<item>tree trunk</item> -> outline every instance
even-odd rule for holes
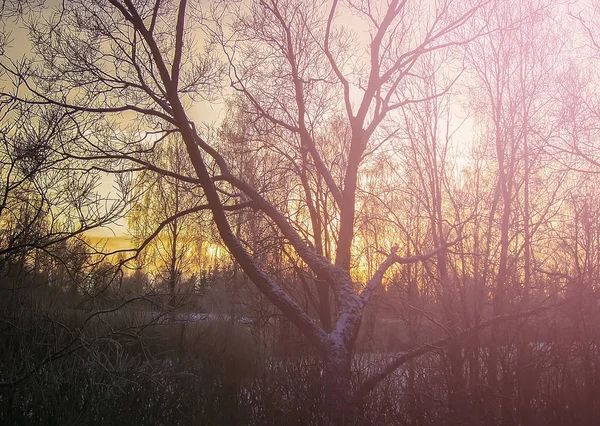
[[[325,379],[324,393],[325,413],[324,426],[346,426],[356,424],[357,412],[356,406],[353,402],[353,397],[351,382],[351,353],[340,345],[336,345],[326,354],[324,367]]]

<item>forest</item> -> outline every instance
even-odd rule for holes
[[[0,9],[0,425],[271,425],[275,426],[596,425],[600,411],[600,0],[3,0]]]

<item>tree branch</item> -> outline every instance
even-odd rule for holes
[[[383,277],[390,267],[395,264],[407,264],[420,262],[428,259],[456,244],[460,240],[456,240],[444,244],[424,254],[407,257],[402,257],[397,255],[398,246],[394,246],[391,253],[388,257],[379,267],[373,276],[369,281],[363,290],[360,295],[360,299],[363,306],[367,304],[375,290],[381,285]]]
[[[429,343],[424,344],[401,355],[392,361],[379,372],[366,379],[354,395],[354,399],[357,403],[361,400],[383,380],[391,374],[398,368],[406,363],[423,355],[443,348],[452,342],[461,341],[472,335],[477,333],[488,327],[508,321],[521,319],[542,313],[561,304],[554,304],[545,307],[541,306],[525,312],[497,316],[481,323],[463,330],[456,334],[444,337]]]

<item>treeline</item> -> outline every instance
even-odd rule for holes
[[[322,368],[317,355],[281,314],[269,307],[243,277],[236,280],[234,268],[221,268],[203,277],[204,289],[190,290],[173,299],[165,287],[138,291],[150,282],[141,273],[116,279],[110,270],[110,284],[94,295],[80,291],[74,294],[68,280],[51,279],[41,274],[4,277],[2,311],[2,372],[7,380],[2,383],[1,417],[6,424],[114,423],[119,424],[281,424],[320,424],[324,412]],[[556,307],[504,322],[495,341],[489,330],[464,336],[460,342],[460,374],[453,370],[452,353],[441,347],[397,370],[376,388],[362,404],[360,424],[445,424],[453,418],[460,424],[496,423],[506,419],[514,424],[594,424],[599,406],[594,396],[598,390],[598,304],[593,292],[584,298],[563,294],[552,298]],[[403,273],[394,276],[366,314],[353,360],[357,384],[397,354],[409,351],[421,342],[434,342],[448,333],[437,320],[445,309],[436,295],[424,290],[415,295],[409,294],[409,279]],[[499,355],[501,393],[488,387],[490,351],[494,347]],[[436,282],[423,269],[418,288],[434,287]],[[287,278],[301,299],[303,283],[292,273]],[[98,269],[96,282],[108,283],[106,272]],[[460,295],[471,300],[474,296],[466,290]]]

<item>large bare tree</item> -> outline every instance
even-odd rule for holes
[[[351,361],[364,311],[392,265],[418,262],[434,257],[443,262],[456,235],[443,229],[439,207],[430,219],[436,231],[428,251],[403,258],[387,239],[381,243],[377,266],[368,277],[358,268],[361,263],[356,247],[357,223],[363,204],[373,195],[366,191],[365,162],[393,141],[399,127],[393,121],[406,106],[433,100],[447,91],[451,82],[433,90],[414,90],[428,83],[441,64],[453,69],[452,62],[424,67],[438,52],[460,47],[489,31],[485,14],[493,4],[491,0],[357,2],[263,1],[205,6],[199,2],[111,0],[97,2],[65,1],[54,14],[47,13],[29,27],[35,54],[19,63],[3,58],[2,67],[19,85],[5,95],[15,102],[53,107],[65,112],[77,138],[55,150],[67,159],[83,161],[92,169],[119,175],[143,169],[201,187],[206,202],[194,206],[190,211],[210,210],[219,235],[234,259],[262,294],[290,320],[321,355],[324,364],[327,422],[341,425],[354,417],[357,402],[398,367],[419,356],[512,315],[497,317],[466,330],[452,329],[448,336],[414,349],[394,359],[362,383],[352,384]],[[242,109],[238,117],[251,123],[244,136],[281,163],[299,183],[299,204],[307,213],[308,220],[300,220],[281,199],[281,192],[271,190],[277,182],[253,181],[230,166],[230,156],[217,139],[202,131],[202,117],[197,108],[214,100],[225,80],[236,94]],[[239,211],[256,212],[311,274],[319,302],[319,313],[313,317],[264,266],[252,246],[235,231]],[[170,133],[177,132],[193,166],[193,173],[171,169],[151,160],[147,153]],[[161,223],[176,222],[187,211],[177,211]],[[431,200],[439,205],[441,195],[437,189]]]

